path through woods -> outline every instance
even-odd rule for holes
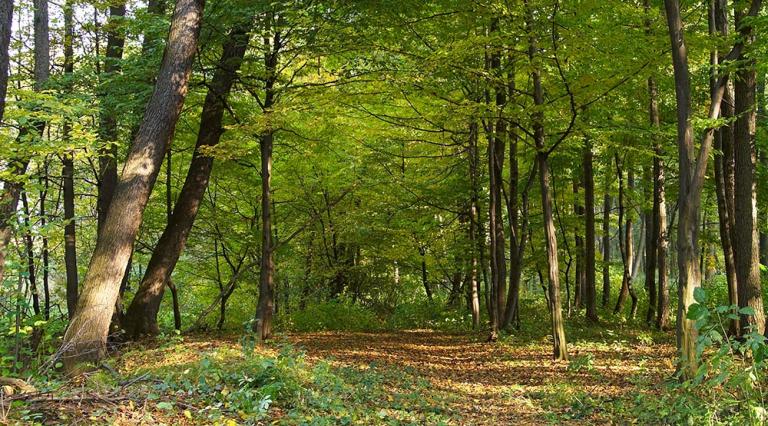
[[[672,373],[673,346],[656,344],[626,336],[607,336],[604,343],[577,341],[573,343],[571,368],[566,364],[551,361],[551,343],[546,339],[536,342],[509,342],[490,344],[482,340],[483,335],[453,334],[428,330],[413,330],[382,333],[323,332],[293,335],[289,339],[306,350],[310,359],[330,361],[333,365],[365,369],[371,366],[390,368],[427,379],[434,394],[424,398],[443,398],[459,424],[535,424],[572,419],[575,424],[590,421],[611,421],[611,415],[600,406],[633,398],[640,392],[649,392]],[[405,393],[409,389],[398,389],[398,381],[392,381],[393,393]],[[588,402],[577,396],[583,392],[593,397]]]

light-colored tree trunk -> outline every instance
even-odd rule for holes
[[[106,341],[121,282],[125,271],[149,196],[157,178],[164,155],[171,140],[185,99],[194,56],[196,51],[204,4],[202,0],[178,0],[170,26],[167,45],[153,94],[141,125],[137,133],[113,197],[92,257],[74,317],[66,331],[60,351],[67,371],[74,372],[82,362],[100,360],[106,353]]]

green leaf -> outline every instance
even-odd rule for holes
[[[162,402],[157,403],[157,408],[164,410],[173,410],[173,403],[164,401]]]
[[[741,315],[745,315],[754,316],[755,314],[754,308],[750,307],[751,306],[747,306],[740,309],[739,308],[739,312]]]
[[[694,298],[697,303],[702,304],[706,303],[707,300],[706,293],[702,287],[696,287],[694,290]]]
[[[698,320],[703,318],[708,315],[708,311],[706,307],[702,305],[697,303],[698,304],[693,304],[689,306],[686,316],[687,319],[692,320]]]

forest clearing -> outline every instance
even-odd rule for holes
[[[760,0],[109,0],[0,0],[0,424],[420,425],[527,424],[768,424],[768,333],[765,307],[768,249],[768,5]]]

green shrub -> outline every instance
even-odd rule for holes
[[[754,315],[752,308],[740,308],[736,306],[715,306],[707,301],[707,295],[703,289],[697,288],[695,294],[696,303],[688,309],[688,318],[694,321],[699,334],[696,345],[698,368],[694,377],[683,381],[677,376],[667,383],[667,391],[660,395],[647,395],[638,397],[639,411],[639,420],[644,423],[731,424],[765,424],[768,420],[768,413],[765,409],[765,375],[768,368],[768,347],[765,337],[755,331],[746,334],[737,339],[727,335],[727,322],[742,315]]]
[[[384,328],[384,323],[370,310],[362,306],[345,301],[327,301],[307,306],[305,310],[293,313],[279,324],[282,329],[292,331],[306,332],[311,331],[376,331]]]

